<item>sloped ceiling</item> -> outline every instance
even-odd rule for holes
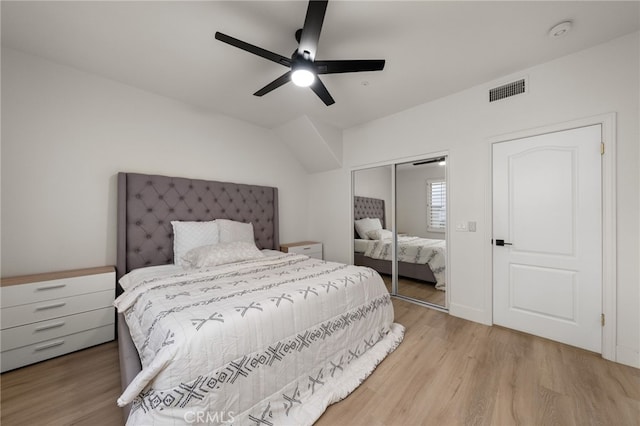
[[[276,133],[280,138],[289,148],[296,158],[310,174],[340,168],[342,164],[342,132],[325,123],[321,123],[306,116],[302,116],[274,129]]]
[[[297,48],[293,33],[303,24],[307,5],[305,1],[263,1],[159,2],[153,1],[1,2],[2,45],[42,57],[190,104],[270,128],[278,128],[303,116],[339,129],[355,126],[573,52],[637,31],[639,27],[639,2],[548,1],[515,2],[349,1],[332,0],[329,4],[320,40],[317,59],[387,59],[385,70],[381,72],[329,75],[321,77],[337,102],[328,108],[310,91],[288,84],[261,98],[251,94],[284,72],[286,68],[214,40],[214,32],[220,31],[287,56]],[[546,33],[552,26],[566,19],[574,20],[574,30],[564,38],[553,40]]]

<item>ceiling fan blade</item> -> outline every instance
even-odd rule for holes
[[[254,93],[254,96],[262,96],[281,86],[290,81],[291,70],[284,74]]]
[[[306,16],[299,43],[298,54],[302,56],[305,51],[309,52],[310,59],[313,60],[315,57],[321,30],[328,2],[327,0],[322,1],[310,0],[309,3]]]
[[[335,103],[335,101],[332,97],[328,91],[326,87],[318,77],[316,77],[313,84],[310,87],[319,98],[324,102],[327,107]]]
[[[317,74],[324,74],[345,73],[369,71],[378,71],[383,70],[385,64],[385,60],[327,60],[325,61],[315,61],[314,64]]]
[[[290,59],[275,53],[253,45],[216,31],[215,38],[218,40],[243,50],[285,66],[290,67],[292,63]]]

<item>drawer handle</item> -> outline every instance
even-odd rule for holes
[[[54,284],[56,285],[51,285],[39,287],[36,289],[37,291],[54,289],[66,287],[66,284]]]
[[[310,247],[304,247],[303,250],[309,250],[312,248]]]
[[[62,345],[66,342],[65,341],[61,339],[61,340],[51,342],[34,348],[35,351],[39,351],[43,350]]]
[[[35,330],[36,332],[41,331],[47,330],[63,326],[65,323],[64,321],[60,321],[60,322],[48,324],[49,325],[44,325],[36,328]]]
[[[66,304],[66,302],[62,302],[58,303],[48,305],[40,306],[39,306],[34,309],[37,311],[56,308],[65,306]]]

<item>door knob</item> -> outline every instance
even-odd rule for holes
[[[512,243],[503,242],[505,241],[502,239],[496,239],[496,246],[499,246],[512,245]]]

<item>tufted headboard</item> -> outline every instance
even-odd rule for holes
[[[174,220],[191,221],[206,221],[222,218],[253,224],[256,244],[260,249],[279,249],[278,206],[278,189],[271,187],[132,173],[118,173],[117,279],[131,270],[140,267],[173,263],[173,230],[170,222]]]
[[[365,218],[380,218],[383,228],[385,228],[385,204],[384,200],[380,199],[358,196],[354,196],[354,220]]]

